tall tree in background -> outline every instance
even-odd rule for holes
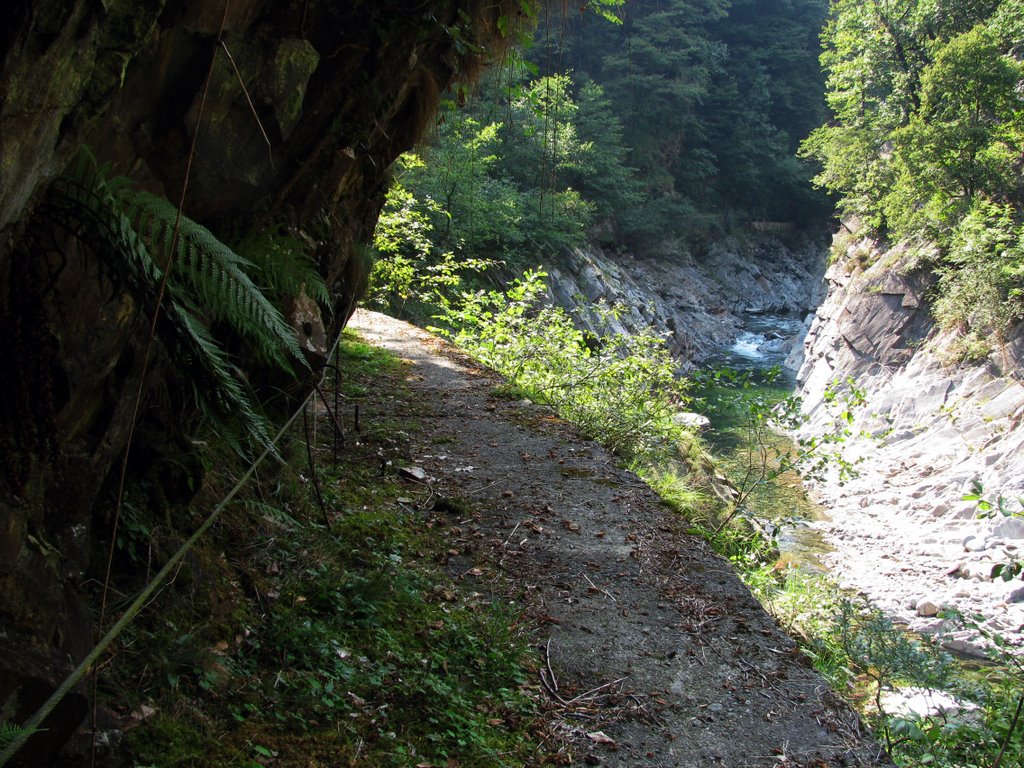
[[[918,245],[927,265],[939,275],[935,306],[941,323],[962,329],[971,355],[985,354],[989,339],[1001,340],[1024,315],[1024,181],[1022,163],[1024,152],[1024,2],[1020,0],[834,0],[823,38],[826,50],[822,60],[828,71],[828,100],[835,117],[812,133],[802,150],[824,164],[816,181],[841,195],[840,207],[879,234]]]
[[[603,87],[611,107],[624,127],[623,143],[628,147],[627,164],[637,169],[644,186],[644,203],[629,218],[633,240],[647,240],[682,234],[698,241],[752,216],[807,223],[826,219],[831,209],[826,197],[810,190],[811,165],[794,158],[800,140],[824,118],[823,81],[818,64],[819,34],[826,10],[826,0],[637,0],[625,8],[621,27],[558,19],[557,30],[541,30],[533,59],[542,67],[564,67],[580,80],[591,79]]]

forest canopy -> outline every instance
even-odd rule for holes
[[[511,56],[473,91],[452,97],[430,145],[400,163],[381,232],[418,231],[419,241],[378,243],[379,252],[411,258],[430,249],[436,262],[456,252],[460,260],[490,258],[513,260],[588,241],[629,248],[642,255],[673,241],[696,246],[752,220],[783,221],[797,226],[825,222],[833,209],[827,196],[810,185],[816,166],[795,156],[800,140],[825,118],[818,35],[826,13],[826,0],[638,0],[604,9],[616,22],[556,5],[541,13],[539,30],[521,56]]]
[[[981,340],[992,334],[999,340],[1024,316],[1024,228],[1022,224],[1024,141],[1024,65],[1024,3],[1020,0],[867,0],[834,0],[823,36],[825,50],[822,60],[828,74],[827,99],[834,118],[814,131],[803,145],[803,154],[824,164],[816,182],[840,195],[840,210],[880,236],[915,247],[922,265],[940,275],[934,308],[941,323],[964,330],[971,355],[985,354],[989,345]]]

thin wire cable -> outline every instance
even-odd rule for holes
[[[270,442],[226,495],[215,507],[201,525],[170,558],[132,602],[122,615],[50,697],[21,727],[4,750],[0,754],[0,768],[4,766],[40,726],[57,705],[78,683],[114,640],[145,606],[153,594],[164,580],[178,565],[188,552],[212,526],[226,507],[236,496],[271,452],[273,447],[304,411],[309,401],[316,393],[311,391]]]
[[[101,632],[104,622],[112,563],[118,525],[123,502],[127,470],[145,386],[145,380],[151,358],[156,335],[156,327],[171,271],[174,265],[174,258],[180,236],[180,224],[198,139],[200,126],[219,46],[214,45],[212,54],[197,113],[197,121],[188,157],[168,254],[163,270],[144,351],[139,382],[135,396],[131,421],[121,465],[115,505],[113,525],[109,549],[98,625]],[[224,8],[218,37],[223,36],[230,0],[225,0]]]

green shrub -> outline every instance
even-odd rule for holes
[[[684,385],[677,377],[677,367],[662,339],[654,334],[623,335],[612,333],[594,334],[579,330],[566,310],[542,303],[546,291],[545,272],[529,270],[521,280],[514,281],[506,292],[493,291],[464,294],[439,317],[446,327],[437,329],[482,362],[498,371],[538,402],[554,405],[561,415],[625,458],[633,459],[675,449],[676,445],[689,439],[687,431],[672,421],[672,416],[685,399]],[[607,319],[614,316],[615,308],[605,309]]]

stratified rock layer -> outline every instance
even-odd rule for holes
[[[859,477],[843,485],[836,478],[815,486],[833,518],[823,528],[837,548],[831,559],[842,582],[866,593],[883,607],[923,631],[944,629],[938,608],[954,607],[991,616],[994,630],[1018,637],[1024,626],[1024,605],[1014,592],[1021,584],[991,579],[993,565],[1024,557],[1024,527],[1001,515],[979,516],[977,502],[962,499],[979,484],[989,500],[1002,493],[1014,510],[1024,492],[1024,390],[1019,379],[1024,350],[1024,328],[983,361],[970,364],[951,364],[954,338],[935,329],[923,299],[931,278],[913,272],[902,274],[900,251],[880,253],[871,241],[854,241],[827,272],[831,287],[827,301],[818,309],[806,340],[798,387],[810,419],[807,434],[829,431],[837,414],[825,395],[830,384],[852,378],[867,398],[852,427],[856,434],[844,448],[849,459],[858,460]],[[952,636],[952,647],[970,651],[961,635]],[[874,264],[864,272],[857,268],[858,261]]]
[[[810,316],[823,297],[824,244],[811,236],[793,236],[786,240],[762,233],[748,233],[744,239],[732,238],[714,243],[701,253],[641,259],[626,255],[609,256],[597,248],[576,249],[547,267],[552,299],[573,313],[581,325],[589,330],[631,333],[648,330],[664,334],[674,355],[685,365],[701,364],[718,355],[734,340],[746,321],[753,316],[772,315]],[[596,308],[618,306],[617,316],[606,320]]]

